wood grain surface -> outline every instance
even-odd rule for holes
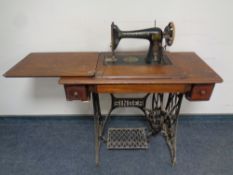
[[[3,75],[7,77],[60,77],[59,83],[65,85],[67,99],[74,100],[84,100],[89,99],[90,91],[101,93],[117,93],[166,92],[178,92],[187,93],[188,100],[208,100],[210,97],[215,83],[223,82],[220,76],[212,69],[197,55],[193,52],[165,52],[172,64],[164,65],[106,65],[103,58],[111,53],[85,52],[75,52],[73,53],[32,53],[27,56]],[[117,53],[125,55],[146,54],[141,52],[129,52],[127,53]],[[84,99],[83,94],[86,94]]]
[[[193,52],[167,52],[166,54],[169,58],[172,64],[170,65],[112,65],[114,66],[104,65],[103,54],[96,52],[70,52],[64,53],[32,53],[27,56],[3,75],[7,77],[61,77],[59,83],[64,84],[175,84],[194,84],[219,83],[223,81],[220,76],[212,69],[197,55]],[[123,54],[135,54],[135,52],[129,52]]]
[[[198,84],[215,83],[219,83],[223,81],[220,76],[201,59],[198,55],[193,52],[166,52],[172,63],[172,65],[163,66],[154,65],[146,67],[137,65],[138,66],[104,66],[102,57],[100,56],[95,76],[93,77],[61,77],[59,81],[60,84],[107,84]]]
[[[109,57],[112,55],[109,53],[101,53],[99,57],[96,73],[96,77],[99,78],[117,79],[121,78],[134,79],[143,78],[148,79],[153,78],[151,79],[156,79],[163,78],[161,79],[181,78],[185,78],[186,76],[185,72],[184,72],[178,68],[176,64],[171,63],[166,65],[162,64],[149,64],[137,65],[133,64],[129,65],[130,64],[120,65],[106,65],[104,62],[104,58]],[[137,53],[133,52],[134,53],[119,53],[116,55],[121,56],[126,56],[136,55],[141,59],[143,60],[146,54],[141,52]]]
[[[99,85],[96,85],[95,91],[99,93],[152,93],[156,92],[159,93],[178,92],[185,93],[191,90],[191,85],[183,84],[151,84],[153,85],[145,84],[132,84],[128,85],[124,84],[125,85],[119,84],[114,84],[116,85],[108,84],[103,84]]]
[[[83,76],[85,77],[94,76],[95,74],[96,65],[98,60],[98,53],[92,52],[73,52],[61,53],[57,52],[59,53],[32,53],[27,56],[3,75],[6,77],[47,77],[76,76]]]

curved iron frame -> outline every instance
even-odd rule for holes
[[[101,115],[101,110],[99,100],[99,93],[92,93],[93,106],[94,112],[95,138],[96,160],[96,165],[99,165],[100,162],[99,153],[101,141],[106,141],[104,135],[107,124],[110,118],[111,114],[114,109],[119,108],[127,107],[129,108],[134,107],[140,109],[144,113],[145,117],[149,124],[149,130],[148,137],[156,135],[160,133],[163,135],[170,151],[172,165],[176,164],[176,131],[178,118],[181,105],[183,97],[183,93],[169,93],[166,99],[165,97],[165,93],[152,93],[152,104],[151,109],[146,108],[147,100],[150,94],[146,94],[144,97],[138,98],[140,97],[132,98],[119,98],[111,94],[111,106],[109,111],[106,116]]]

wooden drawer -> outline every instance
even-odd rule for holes
[[[211,96],[214,86],[214,84],[196,84],[198,85],[193,85],[190,92],[186,93],[186,98],[191,101],[196,101],[201,100],[199,101],[204,100],[202,101],[206,100],[209,100]]]
[[[64,85],[65,90],[66,98],[68,101],[75,100],[87,101],[90,100],[90,94],[88,90],[88,87],[83,85]]]

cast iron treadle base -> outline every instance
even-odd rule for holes
[[[148,148],[148,144],[146,134],[145,128],[109,128],[108,131],[107,148],[110,149],[146,149]]]

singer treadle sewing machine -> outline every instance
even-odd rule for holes
[[[113,64],[111,65],[121,64],[168,64],[168,62],[167,58],[163,53],[166,46],[171,46],[173,43],[175,35],[175,27],[173,23],[174,22],[171,22],[165,27],[164,32],[159,28],[155,26],[156,27],[141,30],[127,31],[121,31],[118,27],[118,26],[113,23],[112,22],[111,29],[111,43],[112,55],[110,58],[106,58],[105,61],[106,64]],[[119,44],[120,40],[124,38],[143,39],[144,39],[148,40],[150,44],[146,55],[144,59],[142,57],[138,56],[128,56],[124,57],[116,56],[115,51],[115,50]],[[163,39],[165,39],[165,46],[162,45]]]
[[[107,143],[107,149],[147,149],[149,140],[154,137],[150,137],[160,133],[164,136],[171,154],[171,160],[174,165],[176,161],[176,134],[177,122],[183,97],[184,96],[191,101],[205,101],[209,100],[216,83],[222,82],[222,79],[198,56],[193,52],[166,52],[166,46],[170,46],[174,43],[175,29],[174,23],[170,22],[163,31],[157,27],[140,30],[126,31],[121,31],[113,22],[111,26],[111,52],[107,52],[101,53],[97,52],[33,53],[30,54],[3,75],[7,77],[59,77],[59,83],[64,85],[67,100],[71,100],[90,101],[92,95],[94,114],[95,138],[96,164],[99,165],[99,152],[101,143]],[[139,128],[107,128],[111,114],[116,108],[137,108],[143,112],[147,126]],[[120,40],[125,38],[142,39],[148,40],[150,44],[147,52],[115,52]],[[111,97],[111,106],[108,114],[102,115],[99,101],[99,94],[108,93]],[[129,98],[116,96],[116,94],[135,93],[144,93],[144,97],[133,97]]]

